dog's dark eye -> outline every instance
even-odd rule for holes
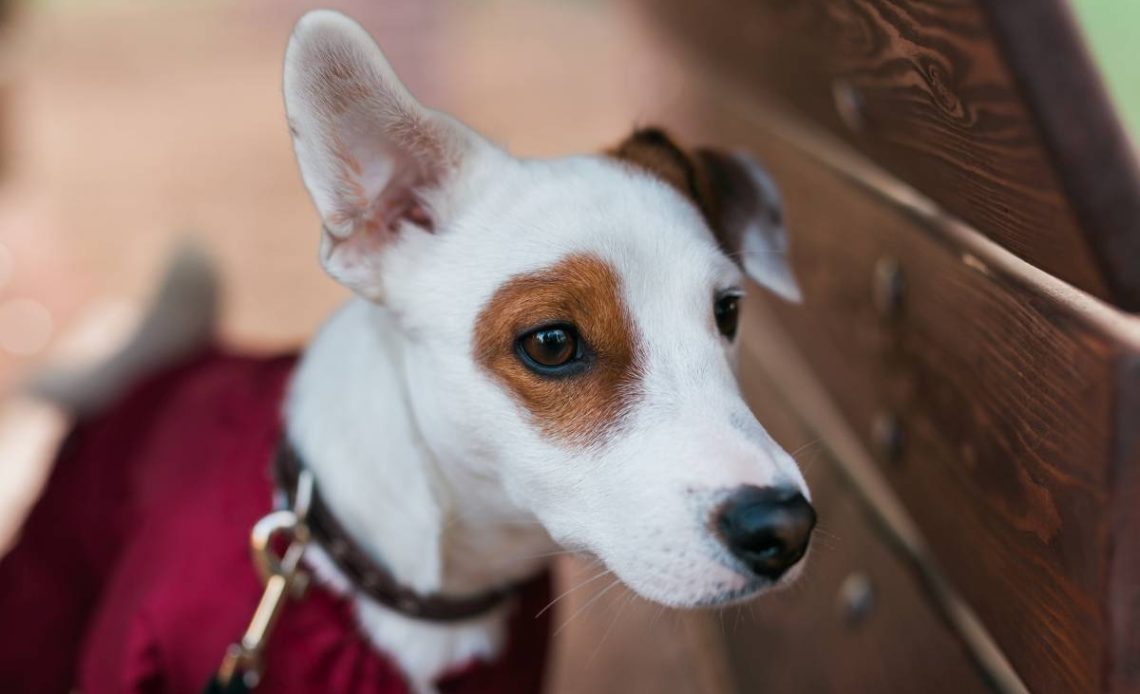
[[[581,358],[581,346],[577,332],[572,326],[558,325],[537,329],[522,336],[518,343],[518,350],[525,364],[532,369],[544,375],[562,375],[566,367],[571,366]]]
[[[719,332],[730,340],[734,339],[737,329],[740,297],[736,295],[725,295],[716,299],[714,306],[714,315]]]

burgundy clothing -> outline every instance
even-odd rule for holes
[[[26,521],[17,546],[0,561],[0,692],[53,693],[77,688],[86,694],[199,693],[221,661],[227,646],[242,634],[263,591],[247,551],[250,528],[272,506],[271,456],[281,435],[281,400],[296,357],[250,358],[211,352],[146,380],[106,411],[76,427],[63,445],[45,492]],[[302,600],[288,602],[268,645],[264,678],[258,691],[286,694],[309,692],[395,694],[409,691],[395,664],[369,644],[354,620],[350,603],[315,585]],[[509,646],[495,663],[472,663],[440,685],[443,691],[455,694],[533,692],[540,690],[548,633],[548,616],[534,617],[549,598],[548,580],[545,576],[525,588],[512,618]]]

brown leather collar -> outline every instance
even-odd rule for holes
[[[386,568],[374,561],[343,527],[323,500],[318,489],[314,487],[307,517],[307,522],[313,540],[321,546],[336,565],[361,592],[383,605],[408,617],[425,620],[447,622],[473,618],[487,613],[515,594],[520,586],[515,584],[467,597],[455,597],[440,595],[422,595],[400,584]],[[304,464],[294,447],[284,439],[278,447],[273,464],[277,483],[288,497],[289,503],[293,503],[298,481]]]

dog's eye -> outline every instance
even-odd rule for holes
[[[737,330],[740,296],[730,294],[717,298],[714,304],[714,315],[719,332],[730,340],[734,340]]]
[[[539,373],[553,375],[562,373],[563,368],[573,364],[581,355],[580,340],[573,326],[559,325],[537,329],[521,337],[517,346],[525,364]]]

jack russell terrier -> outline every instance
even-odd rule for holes
[[[320,260],[327,273],[358,296],[332,317],[298,359],[242,357],[221,352],[210,341],[214,296],[209,270],[192,257],[177,263],[133,346],[100,371],[53,394],[81,415],[15,548],[0,564],[0,677],[6,691],[199,692],[261,601],[273,603],[268,635],[239,667],[237,684],[274,692],[533,691],[540,687],[546,632],[546,566],[559,547],[590,553],[636,593],[667,606],[722,606],[794,580],[815,522],[807,487],[792,457],[771,439],[743,402],[733,373],[738,309],[745,277],[790,300],[797,300],[776,187],[748,156],[682,149],[660,130],[643,128],[603,154],[542,161],[514,158],[446,114],[425,108],[407,91],[366,31],[341,14],[320,10],[302,17],[288,45],[284,74],[285,107],[301,174],[321,219]],[[247,553],[250,531],[276,507],[294,515],[284,539],[261,528],[262,578],[282,576],[292,548],[303,548],[303,566],[273,585],[296,597],[268,600]]]

